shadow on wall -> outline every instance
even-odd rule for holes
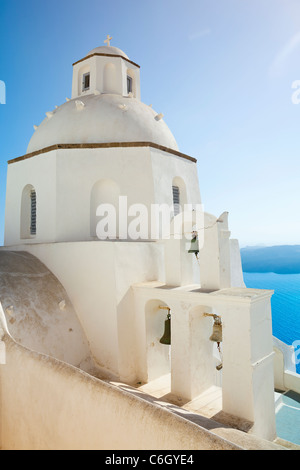
[[[4,310],[9,331],[12,336],[17,342],[30,349],[51,356],[87,371],[93,366],[88,344],[86,338],[73,307],[65,290],[56,277],[34,256],[26,252],[17,252],[0,250],[0,301]]]

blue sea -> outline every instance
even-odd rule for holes
[[[296,341],[300,341],[300,274],[277,274],[269,272],[267,273],[252,273],[244,272],[244,282],[248,288],[270,289],[275,291],[271,300],[272,310],[272,321],[273,335],[280,340],[289,345]],[[300,363],[295,368],[300,375]]]

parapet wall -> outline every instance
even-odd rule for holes
[[[241,448],[165,409],[154,405],[112,385],[97,379],[74,367],[47,356],[33,352],[18,344],[6,333],[3,338],[6,351],[6,364],[0,366],[0,375],[1,393],[0,402],[1,430],[0,437],[2,450],[130,450],[147,449],[204,450],[232,450]]]

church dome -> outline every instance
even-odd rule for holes
[[[129,57],[120,49],[116,47],[112,46],[101,46],[96,48],[95,48],[88,53],[87,56],[89,56],[95,54],[101,54],[116,55],[124,57],[124,58],[129,60]]]
[[[166,124],[151,107],[134,98],[115,94],[107,94],[91,94],[72,99],[50,112],[34,133],[27,148],[27,153],[31,153],[56,144],[75,144],[129,142],[151,142],[178,151],[176,140]]]

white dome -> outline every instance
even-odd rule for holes
[[[119,55],[129,60],[129,57],[120,49],[116,47],[110,46],[102,46],[95,48],[87,54],[87,56],[98,53],[99,54],[100,54]]]
[[[97,95],[91,94],[86,96],[70,100],[59,107],[49,114],[36,130],[28,144],[27,154],[57,144],[111,143],[116,142],[151,142],[178,151],[176,140],[166,124],[162,119],[156,119],[157,113],[149,106],[136,99],[114,94],[103,94]]]

